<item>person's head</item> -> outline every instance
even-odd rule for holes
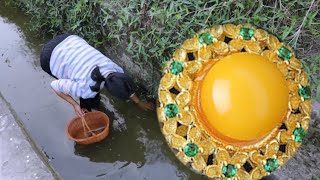
[[[105,80],[105,87],[110,93],[112,95],[119,98],[124,99],[128,99],[134,92],[134,85],[132,81],[126,74],[122,73],[115,72],[108,75],[108,76]]]

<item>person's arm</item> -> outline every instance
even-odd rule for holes
[[[145,110],[152,110],[154,109],[154,105],[152,103],[144,101],[141,101],[138,96],[134,93],[134,94],[130,96],[130,99],[142,109]]]
[[[80,117],[84,115],[84,110],[82,110],[78,102],[73,99],[71,95],[76,96],[77,94],[77,88],[79,88],[79,84],[77,84],[77,83],[67,79],[60,79],[52,82],[51,85],[52,88],[57,95],[66,101],[73,106],[75,113]]]
[[[61,92],[59,92],[53,89],[56,94],[63,99],[72,105],[76,114],[80,117],[84,116],[84,113],[80,106],[72,97]]]

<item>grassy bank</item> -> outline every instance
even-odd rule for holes
[[[294,0],[245,0],[241,1],[231,0],[227,1],[213,0],[206,1],[202,0],[155,0],[151,1],[145,0],[67,0],[7,0],[33,16],[31,23],[34,30],[43,34],[49,34],[53,35],[65,31],[79,34],[97,47],[109,48],[110,44],[119,48],[125,48],[126,52],[133,62],[141,67],[154,67],[147,74],[159,73],[163,62],[169,59],[174,49],[186,39],[200,29],[209,27],[215,24],[247,22],[267,30],[294,47],[298,56],[304,64],[311,78],[313,92],[320,97],[319,75],[320,61],[320,30],[319,0],[308,0],[304,1]],[[151,78],[145,77],[152,84],[150,89],[154,90],[158,81]]]

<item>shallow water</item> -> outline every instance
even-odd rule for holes
[[[102,99],[104,105],[108,110],[107,114],[112,121],[109,136],[102,142],[89,146],[75,145],[72,141],[68,140],[65,134],[65,128],[68,122],[73,118],[74,114],[72,107],[55,95],[50,87],[51,77],[42,71],[39,65],[39,54],[41,47],[45,40],[36,36],[28,31],[28,24],[29,18],[17,10],[12,8],[3,6],[3,2],[0,2],[0,75],[1,79],[0,92],[10,104],[17,117],[23,124],[37,145],[47,156],[51,164],[63,178],[69,180],[122,179],[150,179],[154,180],[197,179],[203,179],[204,177],[196,174],[181,164],[168,147],[160,131],[155,113],[141,111],[130,102],[118,100],[105,93]]]

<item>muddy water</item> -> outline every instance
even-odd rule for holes
[[[65,128],[68,122],[72,119],[74,115],[72,107],[62,100],[57,97],[50,88],[50,83],[52,80],[47,74],[43,72],[39,66],[39,53],[41,46],[46,40],[38,38],[27,30],[29,26],[25,23],[30,19],[15,9],[4,6],[0,1],[0,92],[10,104],[15,113],[17,118],[21,120],[27,130],[40,149],[47,155],[49,162],[57,171],[61,175],[62,179],[71,180],[75,179],[80,180],[110,179],[114,180],[119,179],[142,179],[161,180],[165,179],[169,180],[182,179],[203,179],[203,177],[194,173],[180,163],[175,157],[168,147],[161,133],[154,113],[141,111],[130,102],[118,100],[105,93],[102,99],[104,105],[108,110],[107,115],[114,121],[123,123],[123,126],[112,126],[110,134],[107,139],[98,144],[87,146],[76,145],[65,136]]]

